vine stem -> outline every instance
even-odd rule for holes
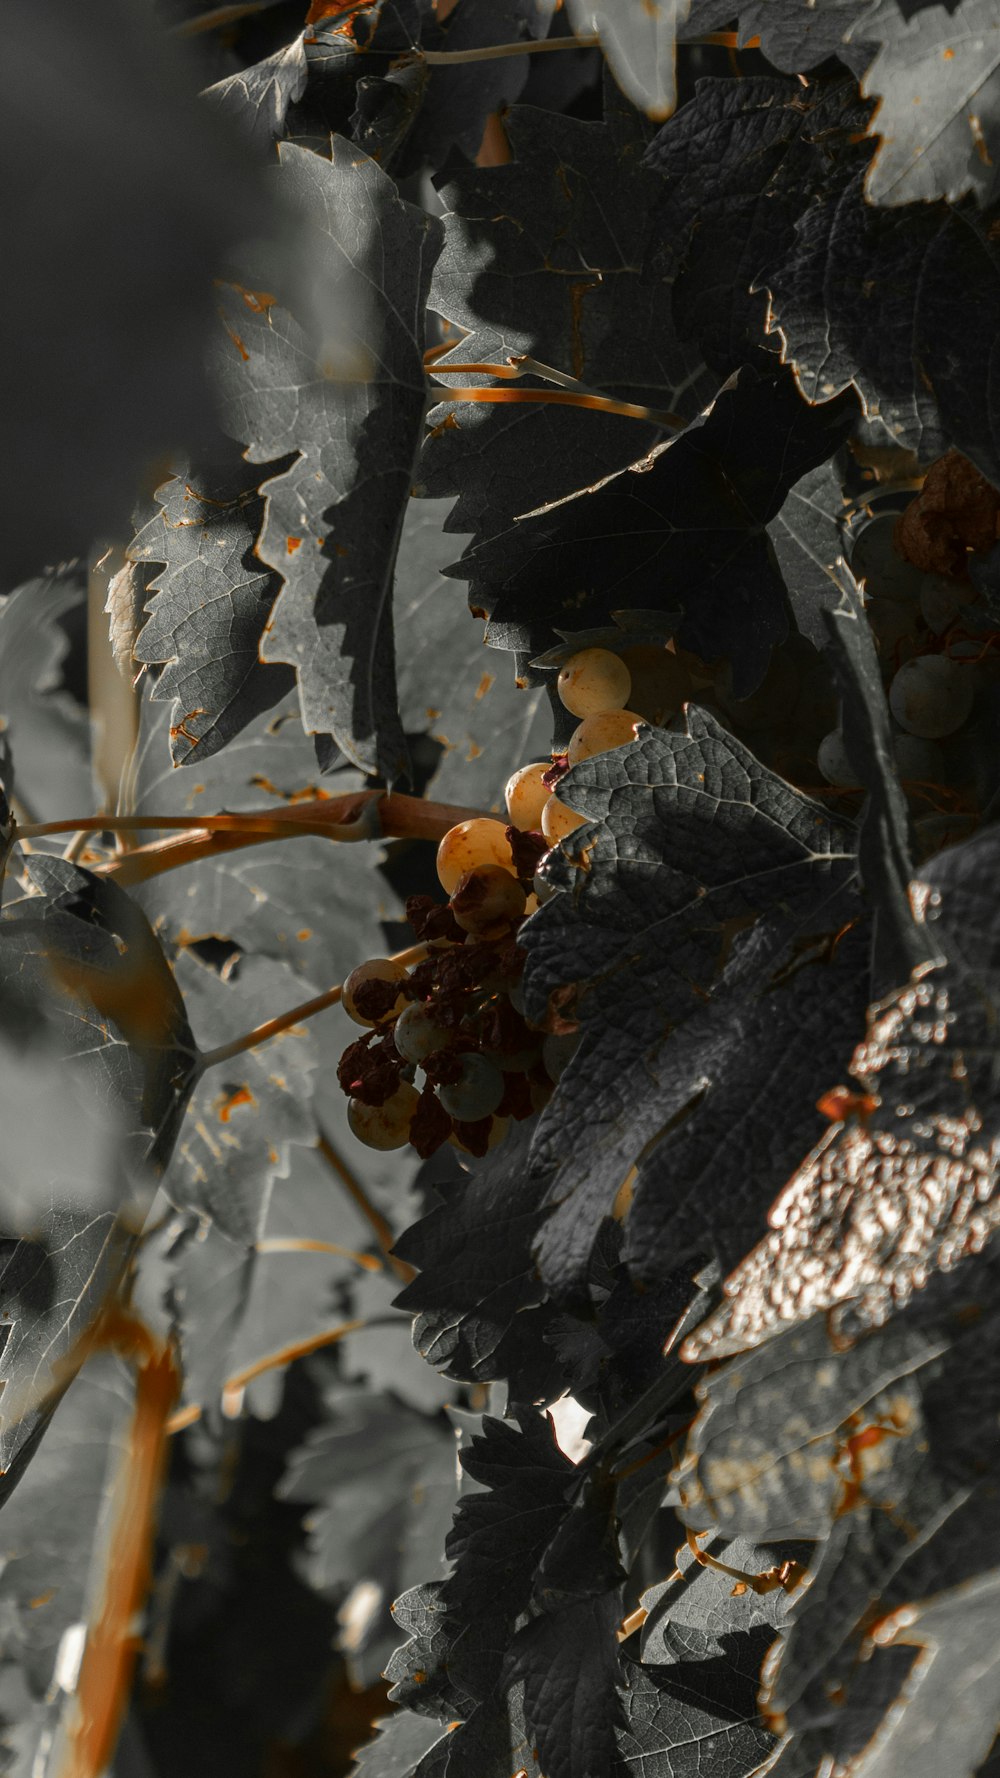
[[[319,995],[258,1026],[227,1043],[200,1054],[196,1074],[197,1079],[210,1068],[252,1049],[311,1017],[340,1002],[344,984],[337,984]],[[422,961],[428,954],[428,946],[417,944],[393,955],[391,961],[407,964]]]
[[[138,1319],[118,1308],[103,1319],[100,1341],[130,1359],[136,1367],[135,1398],[127,1439],[115,1470],[102,1546],[102,1567],[87,1618],[85,1642],[72,1701],[60,1730],[52,1766],[57,1778],[99,1778],[112,1758],[125,1709],[136,1656],[141,1645],[135,1626],[149,1590],[152,1568],[152,1547],[170,1417],[180,1386],[180,1374],[170,1347],[162,1345]]]
[[[600,395],[564,389],[515,389],[472,386],[468,387],[443,387],[432,392],[437,402],[471,402],[561,405],[607,412],[682,431],[686,423],[681,417],[669,411],[662,411]]]
[[[187,864],[244,848],[309,834],[332,839],[441,839],[459,821],[474,821],[490,811],[403,795],[397,791],[362,789],[341,797],[326,797],[254,816],[189,816],[193,827],[172,837],[163,838],[92,867],[96,877],[112,877],[120,884],[140,884]],[[225,827],[211,827],[213,821],[226,821]],[[267,816],[268,826],[253,825]],[[155,815],[147,819],[157,826]]]
[[[366,1329],[403,1325],[399,1316],[379,1316],[347,1320],[291,1343],[252,1362],[226,1380],[222,1393],[223,1412],[233,1418],[239,1411],[242,1394],[248,1384],[271,1370],[282,1368],[300,1358],[338,1342],[352,1333]],[[171,1436],[198,1422],[203,1412],[203,1403],[190,1403],[174,1411],[166,1421],[165,1432]]]
[[[387,1263],[403,1284],[410,1282],[417,1275],[413,1267],[393,1254],[395,1235],[388,1221],[371,1201],[357,1177],[327,1136],[321,1132],[316,1146],[317,1150],[340,1181],[351,1201],[368,1223]]]
[[[520,40],[494,45],[455,51],[419,51],[420,59],[430,66],[454,66],[506,58],[517,55],[588,49],[601,46],[597,33],[574,37],[537,40]]]

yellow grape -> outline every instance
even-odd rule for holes
[[[627,666],[617,654],[601,648],[589,648],[576,653],[560,671],[557,684],[560,698],[566,709],[576,716],[584,717],[620,709],[627,703],[631,688],[631,677]]]
[[[393,1018],[406,1004],[405,997],[399,996],[394,1004],[378,1020],[363,1016],[357,1009],[354,998],[356,991],[366,983],[374,981],[386,982],[403,981],[408,973],[405,966],[390,959],[381,958],[367,961],[357,966],[347,977],[342,988],[342,1004],[345,1011],[355,1023],[370,1028]]]
[[[557,796],[551,795],[542,812],[542,833],[551,845],[555,845],[584,823],[586,818],[580,815],[561,802]],[[535,881],[537,889],[538,877]]]
[[[520,920],[525,910],[526,894],[518,880],[500,866],[486,865],[465,874],[459,881],[450,903],[455,920],[464,930],[474,935],[490,935],[497,926],[508,926]]]
[[[505,791],[505,798],[510,824],[522,831],[532,831],[539,829],[542,810],[550,792],[542,782],[543,775],[550,769],[551,761],[543,761],[527,765],[519,769],[508,780]]]
[[[589,716],[582,721],[571,736],[567,751],[568,761],[571,766],[593,756],[618,747],[634,739],[634,725],[644,720],[636,711],[620,709]]]
[[[497,865],[516,876],[504,822],[488,818],[473,818],[455,825],[442,837],[437,854],[437,869],[439,880],[447,894],[451,895],[464,875],[480,866]]]
[[[348,1123],[354,1136],[367,1146],[381,1150],[389,1150],[404,1147],[409,1138],[410,1127],[420,1096],[409,1082],[401,1082],[396,1092],[382,1106],[374,1107],[352,1097],[348,1103]]]

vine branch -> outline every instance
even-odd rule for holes
[[[538,40],[518,40],[501,44],[455,51],[420,51],[421,59],[429,66],[454,66],[506,58],[517,55],[528,55],[567,50],[580,50],[600,47],[600,39],[596,33],[570,37]]]
[[[342,998],[343,984],[337,985],[267,1021],[227,1043],[201,1053],[197,1064],[196,1079],[211,1068],[280,1035],[294,1026],[338,1003]],[[428,946],[419,943],[393,955],[391,960],[405,964],[422,961],[428,955]]]

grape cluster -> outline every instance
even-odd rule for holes
[[[437,850],[437,874],[448,901],[413,896],[406,904],[407,920],[427,954],[409,966],[390,958],[373,959],[355,968],[343,986],[342,1005],[366,1033],[347,1047],[338,1068],[339,1083],[349,1097],[348,1118],[355,1137],[375,1149],[394,1149],[409,1144],[425,1159],[446,1142],[480,1156],[502,1138],[511,1120],[527,1119],[542,1109],[578,1041],[571,1023],[553,1011],[544,1027],[525,1018],[520,983],[526,953],[517,941],[519,926],[538,906],[537,866],[546,853],[585,819],[560,801],[554,789],[572,764],[630,741],[638,721],[670,720],[691,690],[688,674],[674,652],[651,645],[621,651],[587,647],[571,656],[559,673],[558,693],[569,712],[580,719],[564,754],[525,765],[513,774],[506,785],[507,822],[485,817],[461,821],[444,835]]]
[[[924,855],[963,835],[993,788],[982,777],[983,748],[976,740],[983,725],[992,731],[1000,711],[1000,634],[968,566],[991,542],[998,526],[997,495],[968,463],[957,461],[952,453],[930,469],[922,491],[902,513],[880,510],[861,527],[852,554],[852,571],[864,585],[865,610],[874,636],[893,723],[893,745],[899,777],[907,791]],[[822,737],[817,754],[818,769],[828,784],[847,793],[859,784],[838,726]],[[964,530],[963,502],[973,502],[977,519],[985,490],[992,502],[983,536]]]

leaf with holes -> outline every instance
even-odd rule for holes
[[[915,969],[910,983],[870,1008],[868,1032],[849,1065],[858,1086],[844,1092],[842,1117],[799,1166],[771,1211],[772,1231],[727,1281],[727,1301],[686,1344],[692,1358],[729,1353],[760,1344],[789,1324],[826,1312],[834,1330],[851,1331],[880,1324],[941,1269],[948,1270],[981,1248],[1000,1221],[995,1179],[1000,1140],[995,1113],[997,986],[995,917],[986,887],[996,867],[997,836],[991,828],[922,868],[918,903],[928,919],[927,940],[936,960]]]
[[[197,1081],[163,1186],[174,1204],[209,1217],[232,1239],[249,1244],[261,1236],[273,1182],[288,1172],[288,1144],[313,1145],[317,1135],[311,1105],[315,1049],[311,1031],[302,1026],[288,1029],[264,1045],[209,1068]],[[303,985],[285,966],[263,957],[243,957],[226,969],[225,978],[187,952],[177,959],[176,975],[204,1051],[242,1035],[296,1002]]]

